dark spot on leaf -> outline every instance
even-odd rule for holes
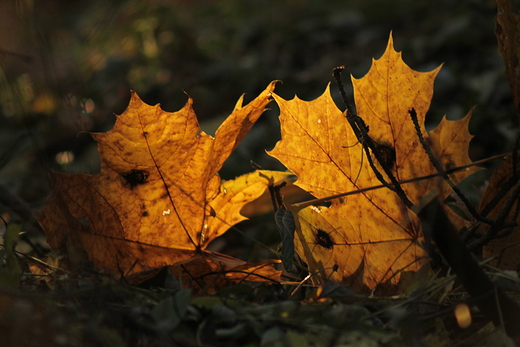
[[[453,161],[449,161],[445,166],[445,170],[448,171],[453,169],[457,167],[457,166]]]
[[[130,187],[132,189],[139,185],[146,183],[149,176],[149,172],[142,170],[132,170],[128,172],[121,175],[126,181]]]
[[[144,211],[140,214],[142,214],[142,217],[145,217],[149,216],[149,215],[148,211]]]
[[[332,272],[337,272],[339,268],[339,265],[338,264],[334,264],[332,270],[334,271]]]
[[[391,144],[385,143],[379,143],[375,142],[376,148],[376,149],[382,158],[382,159],[384,163],[388,168],[389,169],[393,169],[395,164],[396,159],[396,155],[395,148],[390,145]]]
[[[144,137],[146,138],[147,137],[149,133],[147,132],[143,132]]]
[[[209,209],[210,215],[211,217],[215,217],[216,216],[216,212],[211,205],[207,205]]]
[[[316,243],[321,246],[327,249],[332,249],[334,244],[334,243],[329,234],[325,231],[318,229],[316,235]]]

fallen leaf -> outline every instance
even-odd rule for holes
[[[201,131],[190,99],[179,112],[164,112],[160,107],[147,105],[134,92],[125,112],[117,118],[114,128],[106,133],[93,133],[93,137],[98,143],[101,160],[101,171],[98,175],[51,173],[52,193],[37,219],[44,229],[51,249],[65,252],[76,267],[90,263],[97,269],[127,277],[156,268],[183,263],[201,257],[210,262],[209,268],[221,267],[228,270],[236,266],[245,266],[245,262],[222,257],[203,251],[210,242],[240,221],[246,219],[240,213],[241,207],[263,194],[270,177],[277,180],[287,177],[289,173],[252,172],[231,181],[221,181],[218,173],[224,162],[263,112],[274,88],[274,81],[254,100],[244,107],[240,98],[233,112],[216,131],[215,138]],[[266,276],[273,276],[272,269],[266,272]],[[191,273],[197,277],[201,273]]]
[[[245,262],[229,256],[215,252],[209,252],[205,251],[198,254],[186,262],[182,262],[169,267],[172,274],[177,278],[181,278],[184,286],[197,289],[197,292],[209,293],[213,292],[215,288],[220,288],[230,284],[245,280],[257,282],[276,283],[280,283],[280,276],[281,272],[273,267],[273,263],[278,263],[271,260],[266,260],[262,262],[253,264]]]
[[[415,273],[426,261],[422,243],[422,231],[417,215],[406,207],[394,191],[384,188],[333,200],[330,207],[311,206],[300,210],[293,208],[297,225],[295,243],[297,252],[307,264],[316,281],[322,283],[326,279],[366,288],[373,289],[385,283],[396,285],[404,272]],[[428,135],[423,123],[433,95],[433,81],[440,68],[424,73],[412,70],[401,60],[401,54],[395,51],[391,36],[386,51],[380,59],[374,61],[368,74],[360,79],[353,79],[355,103],[358,114],[369,127],[369,134],[375,142],[397,180],[401,181],[437,173],[420,143],[410,115],[412,108],[416,111],[421,129],[434,154],[446,169],[470,163],[467,150],[471,137],[467,130],[470,115],[459,121],[444,121]],[[280,108],[282,139],[269,154],[278,159],[299,178],[295,184],[319,199],[380,184],[369,164],[362,148],[343,113],[335,106],[328,87],[324,94],[310,103],[296,98],[288,101],[274,94],[274,98]],[[443,196],[450,191],[439,177],[401,185],[407,196],[416,206],[416,212],[438,193],[439,186]],[[478,169],[473,169],[449,176],[456,182]],[[386,176],[377,162],[376,167]]]
[[[513,166],[513,159],[512,155],[508,155],[497,168],[491,177],[488,185],[482,197],[480,205],[480,212],[485,214],[486,217],[494,221],[501,214],[508,203],[508,201],[519,187],[518,176],[519,164],[520,156],[518,156],[516,170]],[[509,234],[501,238],[491,240],[483,249],[483,257],[488,258],[498,255],[497,259],[493,261],[493,265],[505,270],[518,270],[520,267],[520,227],[517,226],[512,229],[503,229],[498,233],[503,233],[507,231]],[[510,210],[506,214],[505,222],[520,222],[520,217],[517,212],[520,208],[517,197]],[[489,213],[483,212],[487,206],[497,195],[501,195],[502,197],[495,207],[490,210]],[[482,235],[489,231],[490,226],[482,224],[477,228],[477,234]],[[502,189],[507,189],[503,193]],[[516,177],[513,177],[514,173]]]
[[[507,76],[511,89],[515,107],[517,111],[520,111],[520,45],[518,41],[520,34],[520,13],[513,13],[511,0],[497,0],[498,7],[495,30],[498,43],[498,49],[504,60],[505,64],[505,75]]]
[[[270,192],[267,189],[259,198],[245,205],[241,210],[241,214],[249,218],[257,215],[261,215],[267,213],[272,212],[273,208],[273,203]],[[286,183],[283,190],[284,196],[283,198],[285,203],[291,204],[306,201],[315,198],[310,194],[299,187],[293,184],[294,179],[290,176],[284,180]]]
[[[514,13],[511,1],[505,0],[497,0],[498,9],[496,21],[495,33],[497,37],[499,51],[505,61],[505,74],[509,82],[516,111],[520,113],[520,44],[518,40],[520,33],[520,13]],[[519,209],[517,197],[513,196],[515,189],[519,189],[517,181],[518,171],[518,157],[514,168],[513,155],[508,155],[494,172],[481,200],[480,211],[484,211],[486,206],[498,195],[504,195],[496,206],[489,211],[488,218],[493,220],[500,216],[509,199],[513,197],[515,201],[510,211],[506,213],[505,222],[520,222],[517,212]],[[502,269],[516,270],[520,269],[520,228],[516,227],[508,230],[508,235],[493,240],[482,249],[485,257],[499,256],[493,264]],[[486,225],[481,225],[477,231],[481,235],[487,233],[490,228]],[[501,191],[507,187],[505,192]],[[501,233],[506,231],[502,229]]]

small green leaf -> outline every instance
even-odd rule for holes
[[[4,235],[4,251],[3,253],[5,261],[5,265],[0,268],[0,286],[11,287],[15,287],[19,284],[22,272],[20,264],[15,252],[15,248],[21,229],[21,224],[10,224],[7,229]]]
[[[168,329],[172,329],[179,325],[186,313],[187,308],[190,302],[190,290],[186,289],[182,289],[174,293],[173,295],[169,295],[157,304],[152,311],[152,315],[155,319],[159,326],[163,326]]]
[[[282,253],[281,258],[284,268],[288,271],[290,271],[294,257],[294,237],[295,225],[294,218],[292,212],[281,208],[276,211],[275,216],[275,220],[277,225],[280,232],[281,242],[281,251]]]

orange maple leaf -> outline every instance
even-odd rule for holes
[[[372,289],[386,282],[393,285],[398,283],[403,272],[415,273],[425,262],[421,227],[417,215],[405,206],[396,193],[385,188],[333,200],[330,207],[312,206],[295,211],[297,224],[295,247],[319,283],[327,278]],[[380,60],[374,60],[368,75],[360,79],[353,79],[355,102],[358,114],[369,128],[368,134],[376,143],[396,179],[401,181],[437,173],[420,142],[409,112],[414,108],[421,129],[434,154],[447,169],[452,167],[471,163],[466,151],[471,137],[466,129],[470,116],[455,122],[445,120],[428,136],[423,123],[433,94],[433,81],[440,68],[427,73],[416,72],[408,67],[393,48],[391,35],[386,50]],[[282,139],[269,154],[278,159],[298,177],[297,185],[319,198],[374,186],[380,184],[369,164],[364,151],[343,113],[335,106],[327,86],[325,93],[314,101],[308,102],[296,98],[288,101],[274,94],[275,100],[280,108]],[[441,189],[444,197],[450,188],[439,178],[401,185],[409,200],[419,209]],[[471,169],[450,176],[456,182],[478,169]],[[376,162],[376,166],[389,182],[380,165]]]
[[[87,259],[98,269],[127,276],[159,267],[185,263],[195,258],[203,261],[211,271],[228,270],[237,266],[241,269],[252,268],[273,279],[273,269],[263,271],[265,264],[258,267],[225,256],[203,251],[209,243],[239,221],[246,219],[239,212],[245,204],[261,195],[270,181],[259,171],[241,176],[231,181],[221,181],[218,173],[224,162],[263,112],[274,88],[274,81],[255,100],[243,107],[241,97],[234,110],[212,137],[201,131],[192,106],[192,99],[178,112],[164,112],[159,105],[149,107],[133,92],[128,109],[117,120],[112,130],[106,133],[93,133],[93,138],[98,142],[101,159],[101,171],[98,175],[51,173],[53,191],[38,219],[47,234],[47,241],[52,249],[65,251],[72,262],[77,262],[74,256],[83,249]],[[288,173],[268,173],[275,181],[285,177]],[[196,271],[202,271],[205,266],[191,266]],[[205,275],[192,272],[192,276]]]

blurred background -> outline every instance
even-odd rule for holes
[[[311,100],[322,94],[336,66],[343,65],[358,79],[368,72],[372,59],[381,57],[392,30],[396,51],[403,51],[403,59],[414,70],[429,71],[444,63],[435,85],[435,92],[428,118],[428,127],[433,128],[445,113],[451,119],[460,119],[476,105],[470,129],[475,136],[469,156],[475,160],[510,150],[516,133],[516,121],[508,83],[503,74],[504,62],[498,53],[494,29],[496,6],[494,0],[401,0],[397,1],[379,0],[324,1],[302,0],[236,0],[206,1],[200,0],[52,1],[13,0],[0,2],[0,189],[27,204],[32,211],[38,211],[49,192],[48,169],[71,173],[97,173],[100,167],[97,149],[87,132],[110,130],[115,120],[114,114],[121,114],[127,106],[132,89],[148,104],[160,103],[165,111],[177,111],[186,103],[188,95],[194,99],[194,107],[204,130],[211,134],[232,110],[241,93],[246,93],[245,103],[254,98],[273,80],[282,80],[275,91],[286,99],[296,95],[305,100]],[[225,180],[252,171],[250,159],[267,169],[284,169],[278,162],[265,154],[279,139],[278,110],[273,102],[271,111],[264,114],[220,172]],[[254,219],[238,227],[269,244],[278,242],[276,229]],[[220,249],[229,248],[235,257],[250,254],[254,245],[232,230]],[[10,198],[0,203],[0,214],[11,211]],[[482,171],[474,181],[481,185],[490,171]],[[343,110],[333,83],[333,95]],[[349,79],[344,75],[348,91],[352,94]]]

